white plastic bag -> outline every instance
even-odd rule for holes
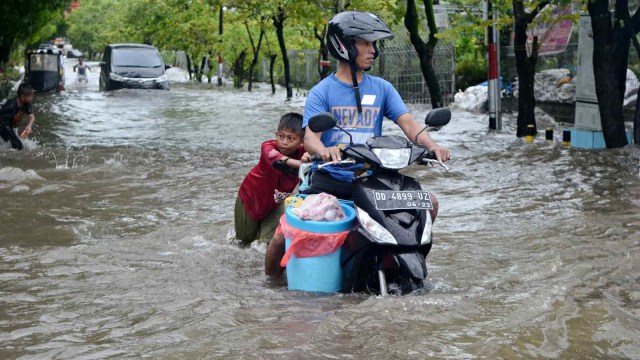
[[[332,195],[324,193],[308,195],[299,207],[292,209],[292,212],[302,220],[323,221],[330,221],[330,222],[343,220],[345,216],[344,212],[337,198]]]

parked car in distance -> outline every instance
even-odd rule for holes
[[[127,88],[156,89],[169,89],[169,83],[168,78],[164,71],[171,66],[164,64],[163,60],[157,48],[148,45],[140,44],[110,44],[106,46],[103,55],[103,61],[100,62],[101,72],[99,85],[100,89],[106,91]]]
[[[71,49],[67,51],[66,56],[68,58],[78,58],[83,57],[83,53],[80,51],[76,49]]]

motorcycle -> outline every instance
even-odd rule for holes
[[[344,291],[377,293],[383,296],[391,289],[396,293],[405,294],[423,287],[427,272],[425,259],[432,247],[432,220],[430,212],[433,206],[430,194],[412,177],[402,174],[398,171],[415,163],[423,165],[436,164],[448,170],[447,166],[439,162],[434,153],[417,143],[418,136],[424,130],[443,127],[450,121],[451,113],[448,109],[434,109],[429,112],[425,120],[425,126],[412,142],[401,136],[389,135],[370,138],[365,144],[353,144],[352,139],[349,145],[341,149],[342,158],[340,162],[319,164],[316,168],[339,164],[348,165],[361,165],[360,175],[354,179],[352,199],[356,209],[359,226],[349,234],[343,246],[340,260],[344,276]],[[339,126],[331,113],[326,112],[313,116],[309,121],[309,128],[316,133],[326,131],[335,127],[352,136]]]

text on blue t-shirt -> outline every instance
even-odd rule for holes
[[[359,90],[361,95],[362,113],[358,115],[354,89],[352,85],[341,81],[333,74],[332,74],[312,88],[306,101],[303,120],[303,127],[308,125],[309,118],[321,112],[330,112],[336,117],[337,124],[353,135],[353,142],[357,144],[364,144],[370,137],[382,135],[382,118],[386,117],[395,122],[400,116],[408,112],[406,107],[400,96],[393,86],[385,80],[374,76],[364,75],[362,80],[359,84]],[[326,147],[349,143],[349,136],[338,129],[334,128],[323,133],[321,139]]]

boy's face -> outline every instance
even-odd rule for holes
[[[281,129],[276,132],[276,145],[280,153],[286,156],[290,156],[294,155],[296,151],[301,145],[303,140],[300,133],[293,131],[289,129]]]
[[[23,103],[31,103],[33,100],[33,96],[34,98],[33,92],[32,94],[26,95],[24,95],[20,96],[20,101]]]

